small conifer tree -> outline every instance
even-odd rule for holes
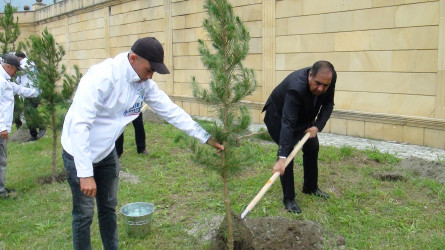
[[[74,66],[75,71],[74,75],[67,75],[65,65],[61,64],[62,59],[65,54],[63,47],[55,42],[53,35],[45,28],[41,37],[36,35],[32,35],[27,42],[28,52],[28,57],[35,65],[38,71],[30,71],[35,86],[39,88],[41,92],[39,96],[43,105],[43,111],[53,133],[52,171],[52,182],[55,182],[56,170],[57,131],[59,122],[63,117],[58,116],[58,109],[62,106],[71,101],[71,97],[82,75],[81,74],[78,67]],[[63,82],[61,91],[59,91],[57,85],[61,81]]]
[[[211,80],[209,84],[209,89],[200,88],[195,78],[192,79],[193,89],[193,94],[199,101],[212,107],[217,117],[216,121],[206,128],[218,141],[223,143],[225,150],[220,154],[205,152],[207,147],[195,147],[195,160],[218,171],[222,178],[224,202],[226,210],[227,228],[227,243],[229,249],[233,249],[233,229],[229,196],[229,178],[241,168],[249,155],[244,153],[236,152],[236,137],[247,129],[250,123],[250,115],[247,107],[241,103],[242,99],[253,93],[257,86],[254,71],[244,67],[242,63],[248,53],[250,36],[240,18],[234,15],[232,6],[225,0],[206,0],[204,6],[209,16],[203,21],[203,25],[208,34],[212,48],[209,48],[204,40],[198,40],[202,63],[211,72]]]
[[[21,33],[18,22],[18,17],[16,17],[15,23],[13,14],[16,9],[8,2],[5,6],[3,15],[0,15],[0,25],[3,29],[3,32],[0,32],[0,43],[2,43],[1,51],[3,55],[9,52],[15,52],[15,43]]]

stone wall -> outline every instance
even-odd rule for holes
[[[247,100],[255,123],[262,123],[261,107],[273,88],[293,70],[310,65],[317,60],[324,59],[332,62],[339,73],[335,101],[337,106],[324,132],[411,143],[445,149],[445,0],[275,0],[237,0],[232,2],[235,12],[245,23],[251,35],[250,50],[245,65],[254,69],[260,86]],[[195,76],[198,82],[204,86],[209,82],[210,75],[201,63],[197,47],[197,39],[207,39],[202,24],[204,17],[203,0],[67,0],[33,11],[17,13],[22,29],[21,39],[40,32],[46,27],[67,50],[64,63],[70,66],[77,63],[84,73],[89,66],[127,50],[138,37],[155,36],[163,43],[166,54],[166,63],[173,74],[167,75],[155,75],[154,79],[165,92],[179,105],[193,115],[209,116],[208,108],[194,101],[191,90],[191,77]]]

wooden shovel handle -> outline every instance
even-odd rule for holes
[[[275,172],[272,176],[263,187],[260,191],[249,204],[242,214],[241,213],[241,218],[244,219],[247,215],[256,205],[261,199],[263,196],[273,184],[279,176],[280,174],[279,172]],[[285,167],[289,166],[288,165],[293,159],[297,153],[308,139],[310,135],[309,131],[305,135],[296,146],[287,158],[285,162]]]

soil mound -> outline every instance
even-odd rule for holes
[[[235,243],[234,249],[256,249],[260,250],[267,249],[323,249],[323,243],[324,241],[323,232],[319,224],[311,221],[303,221],[280,217],[248,218],[243,221],[238,216],[232,218],[237,221],[233,224],[240,226],[244,238],[237,238],[237,233],[234,232],[235,236]],[[214,235],[211,242],[211,249],[227,249],[226,242],[224,234],[227,227],[224,220],[220,227]],[[344,246],[345,242],[343,237],[339,236],[332,242],[326,242],[331,245]]]
[[[413,157],[401,160],[397,166],[396,164],[396,169],[407,170],[411,171],[419,177],[424,178],[433,179],[441,183],[445,183],[445,164],[440,162],[430,161]]]

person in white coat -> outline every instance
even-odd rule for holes
[[[40,98],[39,97],[35,98],[24,98],[23,103],[23,112],[27,127],[29,128],[30,138],[26,141],[35,141],[41,138],[45,134],[46,130],[45,123],[43,119],[40,115],[37,109],[40,103]],[[17,84],[24,86],[31,89],[36,88],[33,83],[32,76],[26,72],[27,71],[34,71],[36,70],[35,66],[33,62],[29,61],[24,52],[16,52],[15,54],[20,60],[20,64],[23,69],[25,73],[17,76],[15,80]],[[20,113],[16,114],[15,123],[18,125],[22,123],[20,119],[21,110],[16,110]],[[36,130],[39,129],[39,132]]]
[[[206,143],[214,147],[218,150],[224,150],[223,146],[217,142],[182,109],[172,102],[166,94],[159,89],[157,85],[152,79],[153,73],[170,74],[163,62],[164,58],[164,49],[158,40],[152,37],[146,37],[137,40],[131,47],[131,51],[120,54],[91,67],[81,79],[72,103],[65,118],[61,139],[63,150],[64,165],[67,171],[67,178],[72,192],[73,204],[72,212],[73,220],[72,225],[74,249],[91,249],[90,228],[94,213],[94,196],[96,200],[100,232],[104,249],[119,249],[116,213],[119,166],[117,154],[115,148],[115,141],[122,133],[126,125],[138,117],[144,102],[169,123],[198,139],[202,143]]]
[[[38,94],[38,90],[24,87],[11,82],[11,77],[15,76],[17,71],[22,69],[20,66],[20,60],[14,55],[8,54],[3,57],[0,69],[0,198],[9,198],[11,193],[15,191],[5,187],[6,168],[7,158],[7,144],[8,136],[11,131],[11,127],[13,118],[14,102],[14,95],[16,94],[25,97],[36,97]]]

